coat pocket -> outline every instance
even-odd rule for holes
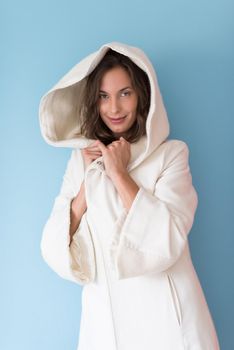
[[[171,296],[171,299],[175,313],[176,318],[179,326],[181,326],[182,322],[182,316],[181,307],[178,295],[174,282],[172,278],[169,274],[167,274],[167,278],[169,287],[169,291]]]

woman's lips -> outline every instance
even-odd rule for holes
[[[115,124],[119,124],[123,122],[126,117],[125,115],[124,117],[116,118],[110,118],[109,116],[109,118],[111,122],[111,123]]]

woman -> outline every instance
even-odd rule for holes
[[[59,195],[55,200],[52,212],[44,228],[41,244],[42,255],[51,268],[62,277],[82,285],[82,314],[78,350],[84,350],[183,350],[218,350],[219,346],[211,316],[191,260],[187,237],[192,226],[197,205],[197,196],[193,186],[188,161],[188,147],[184,142],[177,140],[167,140],[170,128],[153,67],[141,50],[118,43],[110,43],[103,46],[78,64],[51,90],[43,97],[40,106],[40,120],[42,135],[48,143],[57,146],[73,148]]]

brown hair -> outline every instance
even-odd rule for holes
[[[108,70],[119,66],[124,68],[129,75],[133,86],[138,96],[138,101],[136,115],[136,120],[130,129],[126,132],[125,137],[128,142],[137,142],[146,132],[146,121],[150,104],[150,83],[147,74],[140,68],[128,57],[110,49],[108,51],[100,62],[87,78],[83,97],[83,101],[79,112],[82,117],[81,130],[81,134],[88,138],[101,140],[106,145],[117,139],[116,138],[110,129],[103,122],[99,115],[98,105],[100,84],[103,76]]]

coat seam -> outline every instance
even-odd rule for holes
[[[179,330],[181,337],[183,348],[183,350],[187,350],[187,346],[185,344],[185,339],[183,331],[183,318],[180,300],[179,299],[178,293],[174,284],[173,278],[172,277],[170,273],[166,273],[167,281],[168,279],[169,289],[169,293],[170,293],[173,305],[174,311],[175,312],[178,324]]]

